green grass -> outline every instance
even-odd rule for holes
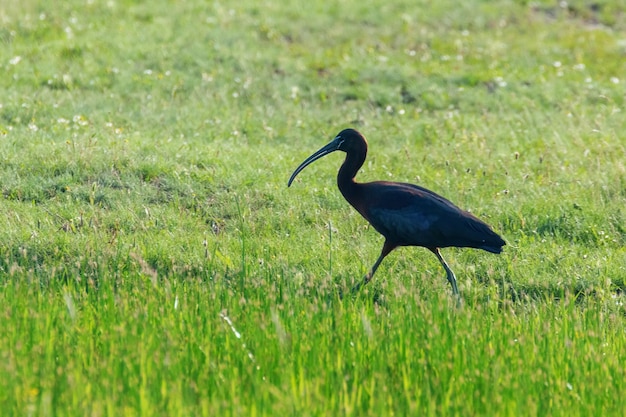
[[[0,1],[0,215],[0,406],[4,415],[300,415],[623,415],[625,410],[626,290],[626,147],[624,143],[626,87],[626,4],[622,1],[374,2],[142,2],[68,1],[60,3]],[[457,308],[442,269],[433,255],[421,248],[399,248],[384,261],[371,284],[357,297],[340,299],[338,294],[360,279],[377,257],[383,240],[342,198],[334,182],[342,156],[334,154],[308,167],[288,189],[289,175],[303,159],[349,125],[364,132],[371,151],[358,180],[384,179],[420,183],[488,221],[509,243],[500,257],[465,248],[442,251],[458,278],[464,306]]]

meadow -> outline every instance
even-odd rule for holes
[[[187,1],[73,0],[62,2],[0,0],[0,408],[6,416],[321,416],[470,416],[623,416],[626,411],[626,145],[626,3],[622,1],[381,1]],[[341,196],[334,181],[343,156],[338,152],[309,166],[288,189],[287,180],[299,163],[348,126],[367,136],[371,152],[356,179],[412,182],[431,189],[487,221],[508,243],[499,257],[479,250],[450,248],[441,251],[458,278],[463,304],[458,307],[437,258],[423,248],[400,248],[387,257],[369,285],[355,297],[339,297],[368,271],[384,241]]]

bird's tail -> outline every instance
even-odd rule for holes
[[[499,246],[480,246],[477,248],[496,254],[502,253],[503,247],[501,247],[507,244],[501,239],[503,243]]]
[[[502,237],[492,230],[486,223],[480,221],[476,222],[472,225],[474,229],[480,232],[479,236],[475,235],[473,236],[474,240],[474,244],[473,247],[497,254],[501,253],[506,243],[502,238]],[[475,241],[477,237],[479,240]]]

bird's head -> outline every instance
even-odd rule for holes
[[[291,176],[288,182],[288,187],[289,187],[297,175],[310,164],[326,155],[336,151],[342,151],[347,153],[364,149],[367,150],[367,142],[365,138],[361,133],[354,129],[349,128],[343,130],[329,143],[314,153],[310,156],[298,166]]]

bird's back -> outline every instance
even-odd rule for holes
[[[374,228],[391,242],[399,246],[450,247],[450,246],[479,248],[494,253],[500,253],[505,244],[504,240],[485,223],[470,213],[461,209],[445,198],[427,189],[411,184],[380,181],[376,182],[357,184],[358,190],[351,204],[371,223]]]

